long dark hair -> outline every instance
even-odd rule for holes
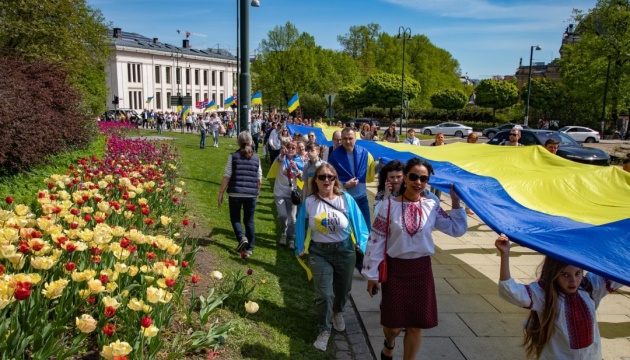
[[[398,160],[392,160],[385,165],[379,172],[378,177],[378,181],[377,192],[384,191],[388,173],[395,171],[403,171],[405,164]]]
[[[408,160],[403,170],[403,174],[406,175],[410,172],[410,170],[416,166],[422,166],[426,168],[428,172],[429,176],[429,177],[435,173],[431,164],[425,160],[418,157],[415,157],[409,160]],[[405,192],[406,188],[406,183],[403,181],[401,185],[400,192],[398,193],[402,194]]]

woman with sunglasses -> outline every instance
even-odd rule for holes
[[[332,165],[325,163],[316,169],[310,185],[311,193],[301,205],[298,216],[298,226],[296,232],[296,255],[302,257],[305,253],[309,254],[309,265],[312,272],[316,298],[315,304],[318,323],[318,336],[313,346],[322,351],[326,350],[332,327],[338,331],[345,331],[345,324],[343,314],[352,285],[352,277],[356,259],[355,244],[364,251],[369,232],[361,211],[352,196],[342,191],[343,187],[338,179],[336,170]],[[311,235],[308,236],[307,225]]]
[[[426,188],[433,169],[429,163],[419,158],[411,158],[403,169],[403,184],[400,197],[384,200],[373,223],[364,259],[362,273],[368,280],[367,290],[371,297],[374,289],[382,290],[381,315],[381,323],[385,337],[384,346],[381,353],[381,359],[392,359],[395,340],[403,328],[407,328],[403,341],[404,359],[415,359],[420,346],[422,329],[437,327],[437,304],[431,264],[431,255],[435,252],[432,234],[433,228],[457,238],[467,231],[467,217],[464,210],[460,205],[460,199],[451,185],[452,209],[449,216],[440,206],[440,201]],[[387,264],[387,282],[379,284],[379,263],[384,259],[385,253]]]
[[[287,245],[287,238],[289,241],[289,246],[293,249],[295,237],[295,225],[297,208],[292,202],[291,193],[296,187],[296,178],[302,179],[303,164],[302,159],[297,153],[297,145],[295,141],[290,141],[281,147],[280,154],[276,160],[278,163],[274,188],[274,197],[281,234],[279,241],[279,245]]]
[[[294,140],[293,139],[290,134],[288,129],[285,127],[284,126],[278,136],[279,139],[281,144],[284,146],[290,142]]]

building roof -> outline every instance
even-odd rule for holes
[[[152,39],[136,33],[121,31],[119,37],[113,37],[114,29],[108,29],[108,36],[114,40],[113,42],[114,46],[131,47],[160,52],[170,55],[175,52],[185,55],[207,57],[207,58],[227,60],[236,60],[236,57],[228,51],[223,49],[212,49],[208,48],[204,49],[196,49],[188,47],[180,47],[170,44],[159,42],[157,38]]]

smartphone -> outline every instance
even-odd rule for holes
[[[379,290],[375,285],[372,289],[371,294],[373,295],[377,295],[379,291]]]

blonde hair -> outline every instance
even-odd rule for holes
[[[324,163],[317,168],[314,175],[311,180],[310,187],[311,191],[311,195],[313,195],[319,199],[319,189],[316,181],[317,177],[323,169],[327,169],[331,171],[332,174],[336,177],[335,182],[333,186],[333,193],[336,195],[342,195],[342,191],[343,187],[338,177],[337,172],[333,166],[328,163]]]

